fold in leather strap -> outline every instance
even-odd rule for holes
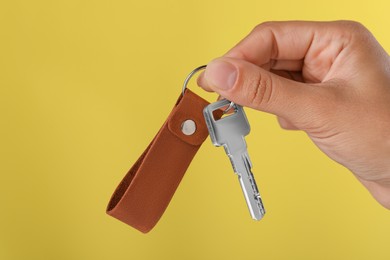
[[[191,161],[208,134],[207,128],[203,116],[203,108],[209,103],[192,92],[187,89],[184,96],[180,96],[175,106],[167,119],[155,137],[118,186],[111,198],[106,213],[145,233],[151,230],[162,216]],[[195,121],[196,129],[192,135],[185,135],[182,131],[182,123],[187,120]]]

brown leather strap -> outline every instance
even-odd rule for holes
[[[202,112],[208,102],[187,89],[184,95],[180,96],[175,106],[164,124],[155,137],[144,152],[126,175],[117,188],[111,198],[107,208],[107,214],[112,216],[145,233],[151,230],[162,216],[191,161],[208,134],[207,128],[205,124]],[[182,123],[187,120],[195,121],[196,129],[192,135],[185,135],[182,131]]]

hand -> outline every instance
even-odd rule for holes
[[[206,90],[215,92],[236,103],[276,115],[282,128],[287,129],[303,130],[321,150],[331,158],[351,170],[379,203],[390,209],[390,60],[389,56],[366,28],[355,22],[339,21],[337,22],[273,22],[260,24],[252,32],[225,55],[209,63],[206,70],[198,79],[198,84]]]

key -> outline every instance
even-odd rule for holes
[[[252,165],[247,150],[247,146],[245,140],[245,136],[249,134],[250,130],[249,124],[242,106],[233,103],[228,100],[224,99],[211,104],[205,107],[203,112],[212,143],[216,146],[223,146],[231,162],[234,171],[237,175],[249,210],[252,218],[259,221],[265,214],[265,210],[253,175],[251,171]],[[216,111],[223,109],[225,113],[233,109],[233,113],[224,114],[224,116],[220,119],[216,119],[214,115]]]

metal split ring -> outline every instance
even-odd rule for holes
[[[201,66],[200,66],[196,68],[192,71],[190,73],[186,78],[183,85],[182,90],[182,95],[184,95],[185,90],[187,87],[188,83],[193,76],[195,74],[199,71],[204,69],[208,66],[207,65],[203,65]]]
[[[200,66],[191,71],[186,78],[183,84],[182,91],[182,95],[184,95],[185,91],[190,80],[193,76],[193,75],[202,70],[206,69],[207,65],[203,65],[201,66]],[[223,111],[223,114],[225,114],[229,112],[235,105],[235,103],[234,102],[230,102],[229,106]]]

